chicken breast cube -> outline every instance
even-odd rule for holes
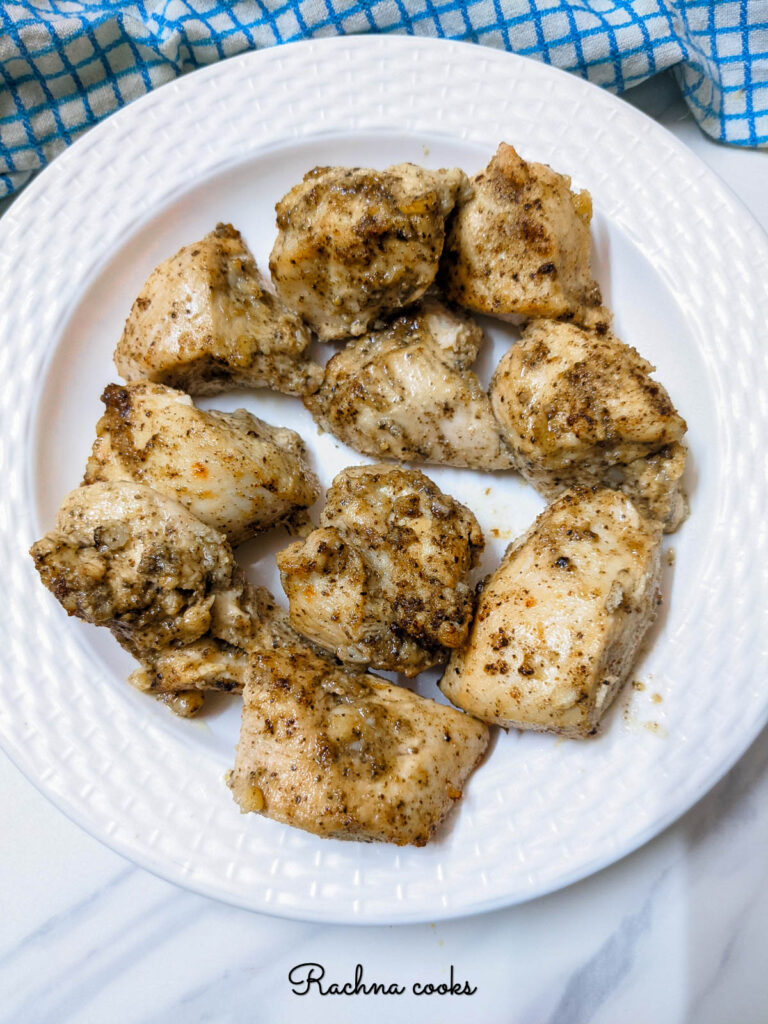
[[[285,393],[300,395],[318,386],[323,371],[305,354],[312,338],[299,318],[275,297],[238,232],[229,224],[218,224],[215,230],[159,265],[148,278],[129,315],[115,353],[115,364],[122,377],[130,382],[144,378],[183,389],[193,394],[212,394],[231,387],[268,387]]]
[[[675,530],[686,516],[686,506],[680,485],[685,463],[685,449],[681,443],[686,427],[662,385],[650,377],[654,367],[610,332],[588,331],[573,325],[544,320],[530,323],[519,342],[508,351],[498,365],[490,389],[492,408],[521,473],[545,496],[552,499],[573,484],[618,487],[631,497],[645,514],[662,522],[667,532]]]
[[[307,453],[300,436],[292,430],[269,425],[242,409],[230,414],[197,409],[187,394],[162,385],[144,381],[122,386],[110,383],[101,398],[107,408],[96,429],[97,437],[85,471],[84,484],[113,480],[134,480],[180,502],[198,519],[226,535],[233,545],[277,524],[298,520],[319,495],[319,485],[307,462]]]
[[[292,626],[345,662],[401,672],[409,676],[445,660],[447,649],[461,646],[466,640],[473,609],[473,594],[466,579],[484,545],[483,534],[473,514],[418,471],[387,465],[349,467],[334,478],[320,521],[320,528],[276,556],[290,608]]]
[[[553,732],[576,738],[592,733],[629,674],[643,636],[654,618],[659,594],[661,528],[642,517],[631,501],[619,492],[603,489],[573,488],[540,514],[530,531],[510,546],[498,570],[490,576],[480,597],[468,645],[454,653],[439,686],[455,705],[483,720],[506,727]]]
[[[502,143],[487,168],[470,180],[471,188],[460,201],[450,222],[440,277],[448,299],[475,311],[512,319],[543,317],[575,319],[578,323],[594,316],[601,300],[598,286],[592,278],[590,268],[590,241],[591,199],[588,192],[572,193],[569,178],[542,164],[525,162],[510,145]]]
[[[467,178],[459,169],[430,171],[405,162],[382,171],[361,168],[319,167],[308,173],[276,206],[278,234],[270,259],[270,268],[278,293],[287,305],[298,311],[323,341],[359,336],[383,317],[419,299],[434,280],[444,244],[445,220]]]
[[[120,644],[141,663],[142,668],[130,681],[153,693],[182,693],[199,689],[241,690],[245,650],[272,645],[263,633],[276,609],[267,592],[248,586],[224,536],[196,519],[181,505],[144,485],[113,480],[81,487],[68,494],[57,514],[55,528],[32,546],[31,553],[44,584],[70,614],[96,625],[108,626]]]
[[[491,410],[489,399],[475,374],[467,368],[474,360],[483,337],[480,328],[432,298],[384,328],[351,343],[328,362],[321,388],[304,401],[319,425],[356,450],[372,456],[490,470],[510,468],[513,464]]]
[[[254,656],[245,689],[241,734],[228,784],[242,812],[256,812],[323,837],[424,846],[461,797],[464,785],[486,749],[488,728],[468,716],[369,675],[341,668],[305,649]]]

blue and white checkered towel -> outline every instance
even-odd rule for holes
[[[95,0],[12,0],[0,3],[0,197],[14,192],[80,133],[129,101],[187,71],[243,51],[308,38],[363,32],[402,33],[471,41],[534,57],[574,72],[617,93],[673,66],[685,98],[702,128],[721,141],[750,146],[768,146],[768,0],[426,0],[247,0],[225,3],[214,0],[147,0],[135,3],[108,3]]]

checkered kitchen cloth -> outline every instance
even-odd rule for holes
[[[421,0],[262,0],[224,3],[213,0],[146,0],[140,3],[108,3],[95,0],[0,0],[0,197],[13,193],[79,134],[127,102],[185,72],[244,51],[302,39],[353,33],[401,33],[464,40],[514,51],[565,68],[617,93],[672,66],[692,112],[704,130],[722,141],[749,146],[768,146],[768,0]]]

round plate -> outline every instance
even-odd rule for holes
[[[766,720],[766,476],[763,455],[768,436],[765,346],[767,240],[711,172],[653,122],[599,89],[540,64],[475,46],[404,38],[363,37],[297,44],[234,58],[168,85],[112,116],[62,155],[33,183],[0,223],[4,270],[0,279],[0,418],[5,445],[2,553],[10,599],[2,622],[5,674],[0,701],[1,743],[23,771],[74,820],[127,857],[179,884],[236,904],[284,916],[327,921],[398,922],[453,916],[509,904],[562,886],[604,866],[651,837],[704,793],[741,754]],[[616,332],[651,360],[689,425],[691,517],[671,540],[677,556],[664,570],[664,605],[633,677],[644,685],[626,688],[596,739],[578,742],[531,734],[498,733],[452,819],[428,848],[416,849],[322,840],[253,815],[241,817],[223,782],[237,737],[240,702],[222,697],[200,721],[183,721],[123,683],[131,664],[108,633],[68,619],[37,578],[26,549],[49,527],[64,493],[78,484],[100,412],[100,390],[116,375],[110,357],[132,300],[155,264],[225,219],[241,229],[263,267],[274,236],[274,202],[315,164],[385,165],[405,160],[474,171],[485,165],[501,139],[512,142],[526,158],[547,162],[593,193],[596,275],[616,316]],[[428,474],[475,511],[487,535],[486,572],[543,505],[538,495],[512,474],[488,475],[432,467]],[[298,401],[261,391],[228,395],[202,404],[228,409],[244,405],[268,420],[293,426],[306,436],[324,486],[340,467],[366,460],[316,429]],[[278,592],[272,555],[288,538],[275,532],[239,550],[249,573]],[[478,367],[485,380],[515,331],[487,321],[491,338]],[[419,691],[437,697],[433,675],[420,678]]]

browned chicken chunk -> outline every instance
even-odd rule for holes
[[[679,416],[664,387],[650,376],[654,367],[609,331],[602,333],[585,330],[573,325],[546,320],[531,322],[520,341],[509,350],[498,365],[490,389],[493,410],[521,473],[549,499],[576,484],[600,484],[621,489],[639,505],[643,513],[662,522],[667,533],[676,529],[686,516],[686,504],[680,485],[685,463],[685,449],[681,442],[686,429],[685,421]]]
[[[382,329],[351,343],[328,362],[321,389],[304,400],[319,425],[356,450],[372,456],[490,470],[511,468],[512,462],[490,408],[489,400],[476,375],[468,368],[474,360],[483,337],[480,327],[431,298]]]
[[[450,222],[441,271],[441,279],[447,298],[472,310],[514,320],[537,317],[565,318],[579,322],[610,318],[600,308],[600,291],[590,272],[590,241],[591,199],[588,192],[572,193],[569,178],[542,164],[525,162],[510,145],[502,143],[487,168],[470,180],[472,188],[458,203]]]
[[[298,636],[291,627],[286,613],[277,606],[269,590],[246,583],[232,601],[215,603],[210,629],[200,638],[190,643],[169,646],[143,655],[140,659],[142,666],[129,676],[129,682],[138,689],[153,695],[165,702],[177,713],[190,715],[181,708],[194,705],[193,713],[201,707],[206,691],[242,693],[250,657],[255,652],[268,651],[299,642]]]
[[[319,167],[308,173],[276,206],[278,234],[270,259],[270,268],[278,293],[287,305],[298,311],[323,341],[361,335],[381,318],[419,299],[434,280],[444,244],[445,220],[467,178],[459,169],[430,171],[405,162],[382,171],[357,168]]]
[[[193,517],[183,506],[141,484],[126,482],[102,482],[78,488],[67,496],[57,515],[55,528],[32,546],[31,553],[42,579],[67,612],[92,624],[107,626],[123,647],[143,666],[130,680],[140,688],[158,694],[184,694],[188,709],[198,703],[188,692],[208,689],[229,691],[242,689],[247,650],[269,648],[289,629],[266,591],[248,585],[224,536]]]
[[[511,545],[497,571],[490,576],[481,594],[468,645],[454,653],[439,686],[454,704],[483,720],[506,727],[554,732],[575,738],[592,733],[629,674],[643,636],[656,615],[660,574],[661,528],[643,517],[625,495],[608,489],[574,488],[561,496],[539,516],[530,531]]]
[[[305,541],[295,543],[276,556],[289,602],[292,626],[345,662],[413,675],[444,660],[449,650],[464,644],[473,612],[473,595],[466,579],[484,545],[482,532],[473,514],[418,471],[387,465],[349,467],[334,478],[318,528]]]
[[[308,650],[300,648],[253,656],[245,689],[241,734],[228,784],[243,812],[255,812],[324,837],[425,845],[460,798],[467,779],[483,755],[488,741],[488,728],[468,716],[369,675],[336,666]]]
[[[144,378],[183,389],[193,394],[212,394],[228,388],[268,387],[285,393],[301,395],[317,387],[323,371],[306,356],[311,337],[301,320],[284,306],[270,289],[238,231],[228,224],[219,224],[215,230],[159,265],[148,278],[129,315],[115,353],[115,365],[124,380],[135,381]]]
[[[97,436],[84,476],[84,484],[110,480],[134,480],[180,502],[198,519],[225,534],[233,545],[277,524],[299,522],[319,494],[319,485],[307,462],[307,452],[299,435],[290,429],[271,426],[242,409],[230,414],[197,409],[187,394],[146,380],[123,386],[110,384],[102,394],[106,412],[97,425]]]

